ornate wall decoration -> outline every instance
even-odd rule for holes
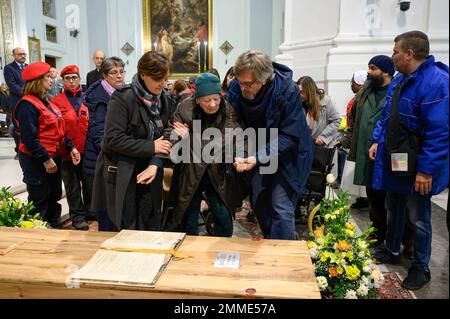
[[[14,33],[12,15],[12,11],[11,0],[0,0],[0,8],[2,28],[2,35],[0,39],[3,43],[4,55],[5,59],[4,64],[11,63],[13,61],[12,52],[14,45]]]

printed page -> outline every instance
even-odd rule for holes
[[[132,230],[123,230],[115,236],[102,243],[101,248],[108,249],[132,249],[165,250],[176,250],[187,234],[183,233],[138,231]]]
[[[132,286],[154,287],[159,278],[165,270],[171,259],[171,255],[161,254],[152,254],[129,252],[120,252],[108,250],[99,250],[89,261],[89,262],[72,276],[72,281],[76,282],[108,284],[112,284]]]

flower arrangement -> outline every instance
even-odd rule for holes
[[[33,209],[33,203],[14,198],[13,194],[9,192],[9,188],[2,187],[0,190],[0,227],[9,227],[32,228],[49,228],[48,224],[40,219],[39,214],[33,216],[28,213]]]
[[[327,298],[348,299],[364,299],[377,297],[378,289],[383,283],[384,279],[375,262],[369,250],[370,241],[365,239],[375,230],[370,224],[367,230],[360,235],[356,235],[356,224],[352,223],[349,211],[350,207],[348,194],[342,191],[336,195],[330,190],[329,195],[320,202],[320,210],[316,215],[314,231],[310,236],[314,238],[308,242],[308,249],[313,262],[319,288],[323,296]],[[335,178],[331,174],[326,178],[329,189]]]

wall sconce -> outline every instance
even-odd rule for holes
[[[76,29],[75,29],[71,31],[70,32],[70,36],[75,37],[73,38],[77,38],[78,35],[80,31]]]
[[[410,5],[411,1],[405,1],[399,0],[398,3],[399,7],[400,5],[400,10],[404,12],[409,10],[410,9]]]

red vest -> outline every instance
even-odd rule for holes
[[[67,137],[71,139],[76,149],[82,154],[84,153],[86,137],[88,129],[89,121],[89,111],[87,107],[83,104],[81,105],[77,115],[74,109],[67,97],[65,93],[61,93],[50,100],[58,106],[61,111],[65,124],[65,132]],[[66,150],[63,154],[63,160],[71,160],[70,156]]]
[[[64,138],[65,134],[64,121],[58,108],[53,103],[49,102],[49,104],[53,111],[50,111],[40,99],[32,95],[27,95],[20,99],[30,102],[39,112],[39,122],[37,135],[39,142],[46,150],[51,158],[55,158],[61,155],[62,147],[65,143]],[[32,155],[21,141],[19,145],[19,150],[24,153],[32,156]],[[17,121],[18,129],[20,133],[20,122]]]

